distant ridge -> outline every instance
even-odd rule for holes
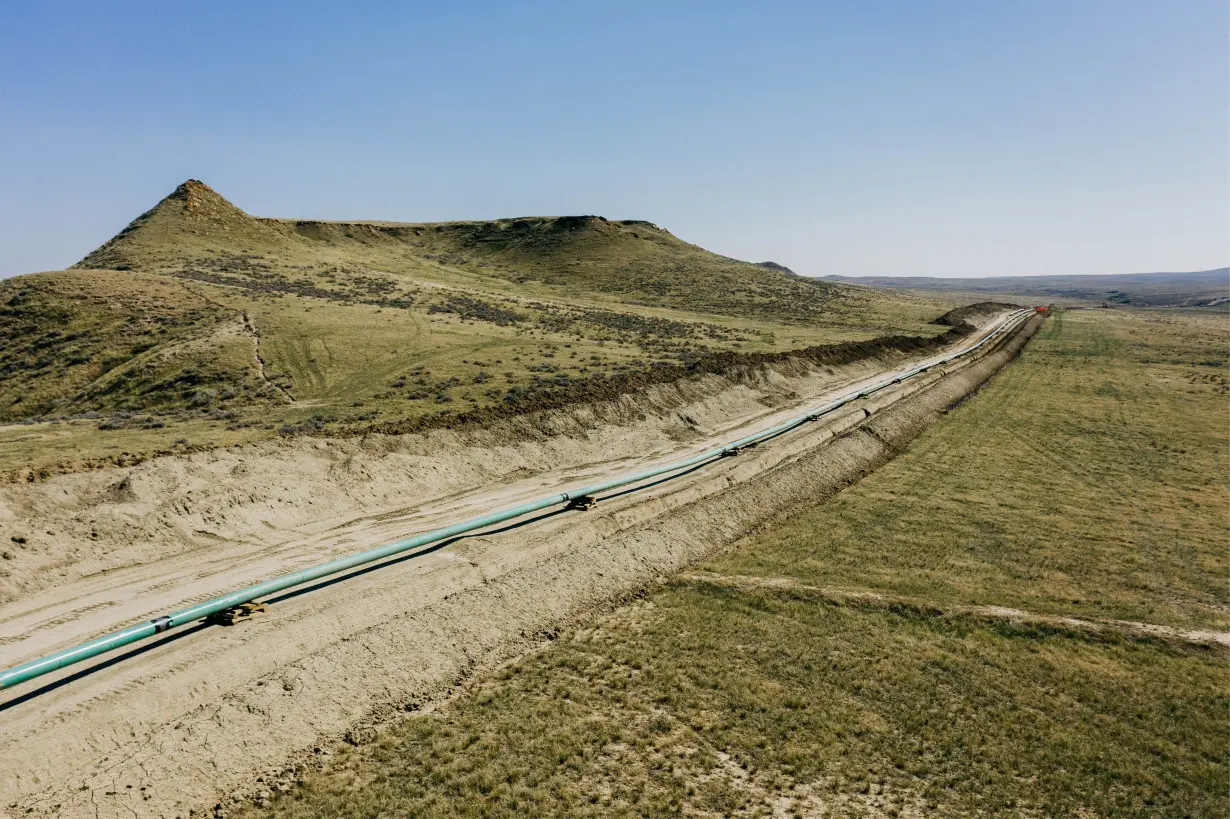
[[[1121,274],[1092,274],[994,277],[978,278],[900,277],[846,277],[835,275],[823,277],[827,281],[939,293],[1000,294],[1081,300],[1095,300],[1118,304],[1142,306],[1212,306],[1230,301],[1230,268],[1224,267],[1204,271]]]
[[[1213,282],[1225,279],[1230,281],[1230,266],[1205,270],[1182,272],[1152,272],[1121,274],[1086,274],[965,277],[958,278],[915,276],[869,276],[859,277],[830,274],[821,278],[852,283],[873,284],[880,286],[894,286],[905,282],[961,283],[965,285],[972,283],[1000,283],[1004,282],[1041,283],[1067,282],[1072,280],[1085,281],[1107,281],[1117,279],[1141,281],[1161,281],[1182,278],[1187,280]]]
[[[764,261],[764,262],[755,263],[761,267],[785,273],[793,276],[798,275],[790,268],[772,261]]]

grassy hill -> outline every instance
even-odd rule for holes
[[[420,419],[477,408],[524,405],[526,397],[695,364],[718,355],[773,352],[888,335],[936,336],[932,320],[957,302],[800,278],[778,265],[749,263],[710,253],[649,222],[588,216],[540,217],[426,224],[273,219],[250,216],[200,182],[191,179],[72,268],[0,281],[0,425],[0,444],[0,467],[37,460],[108,456],[237,442],[267,435]]]
[[[1129,305],[1143,307],[1220,307],[1224,310],[1230,302],[1230,267],[1204,271],[1176,273],[1149,273],[1114,275],[1029,276],[973,278],[893,277],[854,277],[827,276],[822,281],[852,283],[924,293],[957,295],[969,298],[1027,298],[1073,302],[1090,301],[1112,305]]]
[[[249,216],[200,182],[191,179],[74,267],[170,273],[219,284],[255,290],[384,303],[395,293],[405,298],[404,285],[425,281],[519,294],[566,295],[740,317],[827,321],[868,299],[866,292],[791,275],[787,270],[727,258],[682,241],[653,223],[635,220],[611,221],[599,216],[529,217],[490,221],[419,224],[268,219]],[[361,275],[378,271],[384,276]]]

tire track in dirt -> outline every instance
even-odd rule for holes
[[[769,577],[698,572],[677,575],[672,581],[679,584],[711,585],[744,590],[765,591],[787,594],[805,593],[841,605],[860,605],[882,609],[907,608],[918,614],[938,618],[962,617],[997,620],[1043,626],[1081,634],[1108,634],[1140,640],[1153,640],[1215,646],[1230,653],[1230,632],[1209,630],[1187,630],[1151,623],[1103,618],[1094,619],[1060,614],[1047,614],[1000,606],[942,603],[923,598],[863,590],[809,585],[794,577]]]

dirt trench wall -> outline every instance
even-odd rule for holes
[[[673,574],[798,511],[824,501],[901,453],[919,434],[1013,360],[1045,319],[1032,316],[1018,332],[978,362],[936,379],[909,396],[867,417],[860,408],[836,420],[831,439],[786,457],[778,466],[762,473],[747,465],[754,478],[740,482],[738,473],[713,477],[710,482],[723,485],[717,492],[699,485],[679,491],[697,499],[680,505],[678,496],[652,499],[636,507],[637,522],[610,532],[611,526],[596,525],[598,532],[587,532],[584,524],[573,530],[574,548],[545,564],[528,565],[414,612],[404,621],[364,632],[361,651],[340,645],[329,663],[361,665],[363,678],[348,680],[358,701],[361,692],[403,677],[410,657],[415,668],[431,668],[345,730],[345,742],[370,741],[378,734],[380,725],[450,694],[479,674],[549,641],[565,626],[631,599]],[[308,753],[280,770],[263,770],[265,785],[241,796],[261,800],[270,788],[292,782],[320,759]],[[297,679],[318,682],[310,663],[294,668]],[[317,738],[315,748],[329,741]]]
[[[342,523],[345,518],[427,503],[448,495],[557,468],[567,468],[669,448],[681,442],[715,436],[733,422],[873,374],[917,354],[909,339],[884,347],[862,342],[815,355],[784,355],[758,363],[656,384],[600,401],[576,403],[453,428],[334,439],[302,438],[266,441],[207,452],[157,458],[133,465],[56,476],[43,482],[0,484],[0,541],[12,557],[0,562],[0,604],[85,576],[231,542],[271,544]]]
[[[951,310],[936,319],[933,323],[942,326],[959,327],[963,325],[970,325],[976,327],[984,326],[989,320],[1007,310],[1019,309],[1021,305],[989,301],[967,305]]]
[[[1014,358],[1039,327],[1044,318],[1035,317],[996,350],[975,363],[935,380],[930,385],[858,422],[850,424],[829,441],[808,449],[748,481],[733,483],[729,489],[672,510],[668,516],[601,540],[600,554],[577,553],[567,558],[569,579],[566,587],[585,588],[584,577],[603,563],[618,562],[611,554],[626,554],[636,563],[637,544],[652,541],[665,545],[665,552],[657,555],[652,568],[658,572],[672,572],[708,556],[739,539],[804,508],[814,506],[900,454],[925,429],[936,421],[951,407],[965,399]],[[587,610],[600,601],[580,595],[573,602],[577,610]],[[631,581],[637,572],[629,563]]]
[[[642,592],[667,576],[802,508],[815,505],[893,457],[949,407],[962,400],[1016,355],[1043,320],[1033,316],[1022,329],[970,364],[939,366],[920,379],[868,405],[882,408],[867,418],[860,406],[641,495],[602,501],[592,512],[564,515],[508,535],[484,535],[459,542],[434,556],[431,564],[402,563],[271,608],[266,620],[235,630],[208,630],[160,647],[140,660],[106,669],[97,682],[82,680],[27,713],[9,712],[26,727],[0,743],[0,789],[12,792],[11,816],[161,816],[214,815],[214,806],[263,798],[317,764],[337,742],[363,743],[377,737],[381,725],[447,697],[486,670],[544,644],[568,624]],[[64,697],[54,716],[41,713]]]

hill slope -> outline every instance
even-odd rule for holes
[[[805,320],[823,317],[830,308],[858,300],[850,290],[825,282],[784,275],[782,268],[747,263],[714,254],[685,242],[647,221],[611,221],[599,216],[527,217],[490,221],[417,224],[381,222],[336,222],[255,218],[248,215],[199,181],[189,180],[74,267],[192,273],[219,271],[270,280],[267,259],[277,259],[278,267],[297,271],[297,280],[322,285],[321,271],[340,261],[386,271],[506,290],[508,284],[541,284],[570,295],[611,294],[632,303],[738,316]],[[267,261],[252,265],[254,256]]]
[[[584,395],[586,384],[617,385],[670,373],[720,355],[774,352],[889,335],[936,336],[932,320],[956,302],[798,278],[777,266],[747,263],[708,252],[648,222],[575,216],[418,224],[273,219],[250,216],[199,181],[189,180],[72,268],[0,281],[0,422],[25,422],[21,430],[0,427],[0,464],[53,453],[119,455],[165,448],[171,442],[211,446],[283,432],[402,422],[484,407],[525,408],[557,391]]]

